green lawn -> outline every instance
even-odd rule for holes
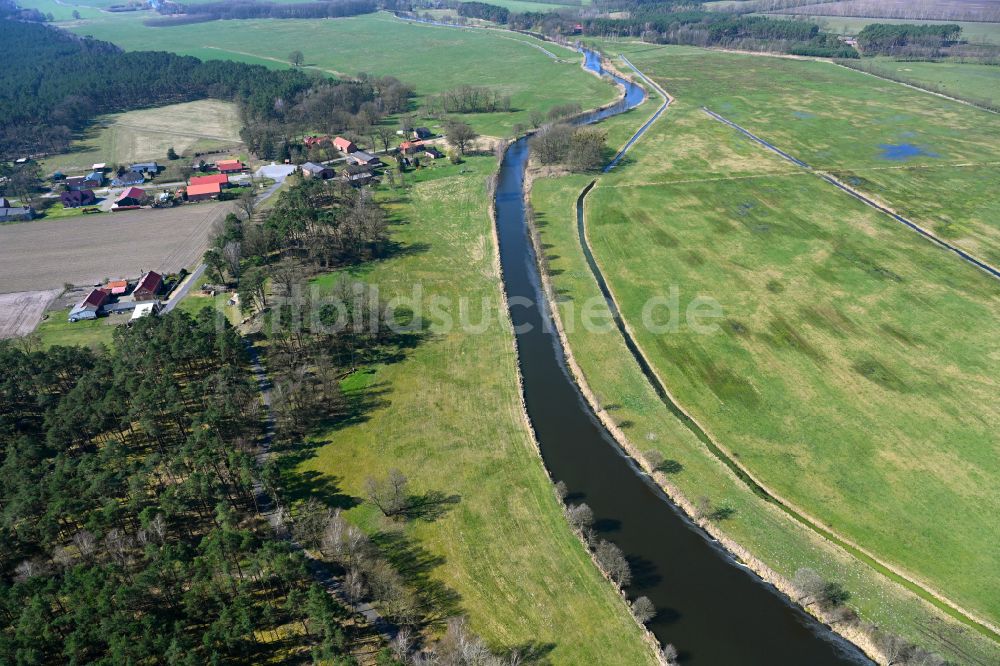
[[[827,525],[994,623],[1000,615],[1000,590],[990,573],[1000,566],[995,515],[998,509],[996,466],[1000,356],[991,341],[1000,335],[1000,292],[995,281],[809,174],[790,165],[700,112],[704,100],[724,100],[735,108],[755,93],[720,84],[713,90],[695,80],[707,67],[683,49],[647,47],[629,57],[646,71],[671,73],[660,78],[678,100],[619,168],[602,178],[587,200],[590,242],[639,342],[680,403],[764,483]],[[998,645],[957,625],[859,562],[852,562],[752,496],[668,413],[631,362],[617,333],[604,336],[576,325],[570,345],[602,403],[624,406],[613,415],[639,449],[658,447],[685,470],[671,478],[690,498],[704,494],[737,510],[722,528],[779,572],[789,576],[799,566],[814,566],[847,585],[864,617],[899,630],[964,663],[968,658],[947,644],[952,641],[989,664],[998,658]],[[564,313],[599,293],[584,263],[576,235],[573,205],[590,176],[536,181],[532,198]],[[642,326],[642,307],[650,296],[666,294],[672,285],[679,289],[682,309],[697,295],[717,299],[725,312],[718,332],[705,336],[686,329],[657,336]],[[981,234],[995,219],[978,225],[970,217],[990,208],[990,171],[944,170],[968,200],[950,211]],[[918,198],[902,188],[908,175],[925,174],[928,182],[942,169],[863,171],[865,178],[893,177],[893,195],[906,192],[912,206],[938,200],[942,209],[960,198],[945,185]],[[731,56],[731,68],[752,81],[764,80],[769,62],[793,85],[785,60]],[[928,637],[923,629],[932,620],[949,628],[940,638]],[[773,106],[759,102],[761,123],[773,118]],[[809,137],[777,126],[802,147]],[[736,73],[711,74],[717,82]],[[759,117],[741,105],[753,123]]]
[[[597,106],[614,98],[614,89],[579,68],[580,57],[568,50],[549,44],[544,45],[572,62],[557,62],[526,43],[543,44],[530,37],[483,30],[464,30],[407,23],[383,13],[350,18],[330,20],[242,20],[220,21],[163,28],[149,28],[132,18],[110,15],[71,26],[72,31],[113,42],[129,50],[165,50],[207,58],[231,58],[285,67],[290,51],[302,50],[308,66],[328,73],[392,75],[415,86],[419,95],[433,94],[465,84],[488,86],[511,96],[515,113],[472,114],[465,118],[485,135],[510,135],[514,123],[527,123],[530,111],[578,101],[584,108]]]
[[[506,648],[529,643],[550,648],[551,663],[653,663],[652,655],[618,595],[600,575],[565,522],[524,420],[519,396],[513,336],[508,324],[501,324],[500,284],[484,180],[496,165],[491,158],[474,158],[459,166],[443,165],[409,174],[412,187],[402,200],[383,190],[400,224],[393,227],[393,239],[412,251],[354,274],[378,287],[383,297],[412,294],[413,284],[422,285],[425,304],[434,296],[472,303],[473,321],[479,321],[481,304],[493,322],[481,335],[437,327],[403,359],[350,378],[345,386],[351,397],[374,405],[355,422],[330,432],[312,458],[300,464],[293,478],[302,479],[317,471],[323,476],[314,483],[335,482],[341,492],[363,498],[363,479],[397,466],[410,477],[414,492],[437,491],[460,498],[440,520],[406,524],[404,532],[441,563],[431,575],[460,595],[460,608],[493,647]],[[387,527],[366,503],[350,510],[350,518],[373,532]],[[318,282],[330,285],[332,275]]]
[[[951,21],[917,20],[898,19],[821,16],[808,16],[808,20],[818,23],[823,31],[847,35],[855,35],[867,25],[873,23],[902,24],[959,24],[962,28],[961,38],[972,43],[979,43],[1000,44],[1000,23]],[[771,18],[777,18],[772,13]]]
[[[71,323],[66,319],[70,310],[49,310],[34,332],[39,338],[43,346],[47,348],[55,345],[95,347],[102,345],[111,346],[113,334],[115,327],[128,321],[130,314],[118,315],[110,317],[101,317],[95,320]]]

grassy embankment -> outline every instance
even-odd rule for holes
[[[952,61],[900,61],[889,58],[862,59],[856,63],[866,71],[959,99],[987,108],[1000,107],[1000,66]]]
[[[613,98],[613,92],[607,85],[581,71],[577,54],[525,36],[411,24],[382,13],[335,20],[282,20],[220,21],[163,28],[149,28],[133,18],[111,15],[69,26],[74,32],[108,40],[130,50],[166,50],[207,59],[244,59],[277,67],[286,67],[289,52],[301,49],[308,66],[330,73],[354,75],[360,72],[393,76],[416,87],[415,108],[420,106],[422,97],[464,85],[486,86],[512,98],[513,113],[466,114],[465,119],[484,135],[510,135],[515,123],[527,123],[531,109],[544,111],[561,104],[578,102],[585,108],[597,107]],[[545,46],[570,62],[557,62],[524,42]]]
[[[196,151],[203,152],[218,148],[226,148],[240,145],[240,123],[236,105],[218,100],[200,100],[191,102],[104,116],[98,119],[82,138],[74,142],[70,152],[50,157],[42,161],[43,172],[50,173],[59,170],[68,175],[74,175],[86,171],[93,163],[125,164],[136,161],[153,160],[169,165],[165,155],[171,146],[179,155]]]
[[[459,166],[439,164],[410,174],[411,187],[402,198],[383,188],[380,195],[390,202],[397,222],[392,238],[410,251],[351,275],[378,286],[384,298],[410,295],[414,284],[422,285],[425,304],[433,295],[448,299],[457,323],[459,298],[468,299],[472,322],[480,322],[484,307],[491,324],[481,335],[454,329],[435,329],[402,360],[350,377],[344,386],[351,398],[375,405],[353,423],[337,429],[318,440],[315,456],[299,464],[292,478],[337,483],[341,492],[364,498],[363,479],[395,467],[409,475],[415,492],[437,491],[461,498],[439,520],[396,526],[441,562],[430,575],[460,595],[460,609],[493,646],[508,648],[529,643],[544,648],[553,663],[651,663],[652,655],[621,599],[595,569],[585,551],[566,524],[535,449],[521,409],[512,332],[505,322],[485,182],[496,163],[491,158],[474,158]],[[366,502],[349,511],[350,518],[374,533],[390,528]],[[330,285],[338,276],[328,276],[318,282]]]
[[[997,330],[996,284],[909,232],[708,119],[697,107],[707,102],[733,103],[695,94],[658,76],[678,102],[634,149],[625,165],[602,179],[588,199],[589,239],[642,346],[679,400],[760,479],[836,530],[936,586],[980,614],[995,620],[997,592],[986,573],[997,568],[996,530],[985,529],[997,508],[989,423],[995,423],[996,355],[981,354],[982,330]],[[751,494],[664,408],[633,363],[618,336],[590,333],[577,324],[569,336],[574,354],[603,403],[623,406],[613,415],[639,449],[657,448],[684,469],[669,478],[692,499],[704,494],[736,511],[719,527],[783,576],[811,565],[851,590],[853,603],[868,618],[965,662],[964,651],[987,663],[997,658],[997,645],[957,624],[820,540]],[[532,197],[564,314],[598,292],[583,259],[576,236],[574,204],[587,176],[536,181]],[[719,299],[725,314],[722,329],[712,336],[685,331],[655,337],[640,326],[642,305],[649,296],[666,294],[668,284],[680,287],[682,308],[699,293]],[[629,57],[648,73],[675,72],[691,87],[697,75],[685,49],[646,49]],[[745,76],[749,63],[730,55],[734,70]],[[926,632],[930,624],[939,627],[940,638]]]

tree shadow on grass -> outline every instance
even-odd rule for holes
[[[547,643],[535,641],[529,641],[524,643],[518,644],[505,649],[498,650],[506,659],[509,663],[518,663],[535,666],[544,666],[551,663],[549,656],[556,646],[556,643]],[[514,660],[515,655],[520,658],[518,662]]]
[[[442,556],[435,555],[401,531],[380,531],[372,536],[373,543],[404,580],[415,592],[420,603],[421,624],[427,627],[440,627],[449,618],[461,613],[461,596],[442,582],[431,577],[431,573],[446,561]]]
[[[443,516],[461,501],[461,496],[456,494],[448,495],[439,491],[429,491],[421,495],[412,495],[407,498],[407,507],[403,513],[407,519],[433,522]]]

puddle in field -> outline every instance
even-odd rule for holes
[[[905,161],[913,158],[922,156],[933,157],[939,157],[939,155],[930,151],[926,150],[922,147],[911,143],[902,143],[898,144],[879,144],[882,151],[880,158],[893,161]]]

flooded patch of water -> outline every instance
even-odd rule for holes
[[[913,158],[922,156],[931,157],[940,157],[936,153],[929,151],[918,145],[910,143],[902,143],[898,144],[879,144],[882,151],[881,158],[892,161],[905,161]]]

